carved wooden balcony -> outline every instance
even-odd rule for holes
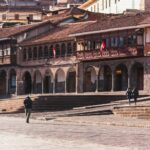
[[[119,58],[122,57],[131,57],[144,56],[144,50],[143,46],[140,46],[136,47],[129,47],[121,49],[122,48],[110,49],[106,49],[102,50],[102,51],[97,49],[95,50],[81,51],[77,51],[76,55],[78,60],[88,60],[103,59]]]

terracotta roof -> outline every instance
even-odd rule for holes
[[[21,44],[22,46],[29,45],[35,45],[48,43],[69,40],[75,39],[71,37],[69,37],[70,34],[75,32],[80,29],[84,28],[90,25],[91,24],[93,24],[93,22],[89,21],[91,22],[84,22],[74,23],[70,23],[66,25],[58,27],[56,27],[56,28],[52,30],[48,33],[44,35],[31,39],[27,41],[22,42]]]
[[[34,12],[42,12],[42,11],[41,7],[35,6],[0,6],[0,11],[7,11],[12,12],[17,11],[21,12],[24,11],[22,12],[26,11],[29,12],[27,11]]]
[[[115,15],[103,17],[101,19],[97,20],[97,22],[93,24],[81,29],[77,31],[76,30],[76,34],[81,33],[86,33],[94,31],[98,31],[110,29],[116,28],[120,29],[118,28],[126,27],[135,26],[143,24],[150,24],[150,12],[145,12],[141,13],[142,12],[138,13],[125,15],[121,14],[119,15]]]
[[[44,24],[51,23],[48,21],[44,21],[46,22],[31,24],[27,25],[23,25],[14,27],[6,28],[0,28],[0,38],[4,38],[11,37],[26,31],[29,30],[30,30],[36,27],[42,26]]]

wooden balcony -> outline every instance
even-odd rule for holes
[[[95,50],[81,51],[77,51],[76,55],[78,60],[88,60],[103,59],[119,58],[127,57],[131,57],[144,56],[144,50],[143,46],[138,46],[140,47],[129,47],[121,49],[117,48],[118,49],[108,49],[102,50],[102,51],[97,49]]]
[[[16,62],[16,56],[1,56],[0,59],[0,65],[2,65],[15,64]]]

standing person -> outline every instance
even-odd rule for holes
[[[139,95],[138,89],[136,88],[134,88],[132,92],[132,93],[134,100],[136,106],[137,99]]]
[[[127,88],[126,94],[129,102],[129,106],[131,101],[132,96],[132,92],[131,88]]]
[[[29,96],[25,98],[24,103],[25,110],[26,118],[26,123],[29,123],[29,119],[31,114],[32,105],[32,101],[30,97]]]

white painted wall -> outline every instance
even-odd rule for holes
[[[94,12],[109,13],[121,13],[127,9],[133,9],[144,10],[145,8],[145,3],[144,1],[146,0],[116,0],[116,2],[115,4],[115,0],[110,0],[110,7],[109,4],[109,0],[102,0],[98,0],[90,6],[86,8],[86,10]],[[107,1],[107,8],[106,5],[106,1]],[[149,1],[150,3],[150,0]]]

